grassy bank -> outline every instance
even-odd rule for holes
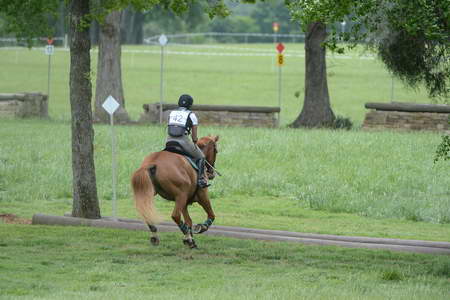
[[[446,240],[450,241],[450,178],[448,174],[448,161],[433,165],[433,154],[440,137],[431,133],[410,133],[310,130],[216,128],[201,128],[201,134],[217,134],[221,135],[217,167],[225,176],[217,178],[209,190],[218,216],[217,224],[325,233]],[[0,213],[14,213],[27,218],[38,212],[62,215],[72,209],[70,127],[68,123],[31,120],[1,120],[0,175]],[[166,128],[156,126],[120,126],[116,128],[118,147],[118,215],[126,217],[136,218],[129,182],[131,174],[140,164],[144,156],[163,147]],[[103,214],[111,215],[111,155],[109,126],[96,126],[95,155],[98,192]],[[168,218],[174,203],[158,200],[157,206],[164,217]],[[196,220],[201,221],[205,217],[202,210],[195,206],[191,210]]]
[[[158,299],[298,299],[303,298],[326,299],[447,299],[450,289],[450,259],[446,256],[434,256],[371,250],[308,246],[286,243],[271,243],[202,236],[197,238],[201,247],[197,252],[187,249],[181,245],[180,234],[165,234],[160,247],[149,247],[145,241],[148,233],[77,227],[49,227],[0,224],[0,268],[2,276],[0,283],[0,299]]]

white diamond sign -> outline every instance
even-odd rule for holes
[[[52,45],[46,45],[45,50],[45,54],[48,55],[53,55],[54,51],[54,46]]]
[[[159,37],[159,42],[161,46],[165,46],[167,44],[168,40],[167,36],[163,34]]]
[[[115,112],[120,105],[111,95],[109,96],[108,96],[104,103],[102,105],[103,108],[111,115]]]

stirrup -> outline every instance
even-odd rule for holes
[[[203,178],[202,178],[197,181],[197,185],[201,188],[205,188],[210,186],[210,184]]]

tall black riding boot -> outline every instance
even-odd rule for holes
[[[197,161],[198,171],[198,178],[197,183],[200,188],[205,188],[209,186],[205,177],[205,158],[202,158]]]

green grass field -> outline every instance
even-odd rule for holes
[[[380,251],[239,240],[206,236],[198,236],[199,251],[186,250],[181,243],[181,234],[161,234],[162,244],[157,248],[148,246],[147,233],[104,229],[36,226],[5,224],[0,222],[0,299],[96,299],[100,298],[123,299],[305,299],[447,299],[450,292],[450,257]],[[330,234],[450,241],[450,189],[449,162],[432,163],[441,135],[433,133],[415,133],[309,130],[200,127],[200,135],[220,134],[217,168],[225,175],[213,181],[210,193],[217,218],[214,224]],[[10,213],[29,219],[35,213],[61,215],[71,210],[72,183],[70,121],[68,94],[68,52],[56,51],[50,103],[51,120],[22,120],[0,119],[0,214]],[[271,57],[235,57],[180,55],[168,55],[166,97],[173,103],[180,93],[192,93],[199,104],[276,105],[276,76]],[[363,121],[365,101],[390,101],[391,78],[379,63],[371,59],[329,59],[330,92],[335,113],[351,117],[358,125]],[[130,175],[140,164],[144,156],[163,147],[166,129],[159,126],[117,126],[118,160],[118,216],[137,218],[130,190]],[[47,57],[39,51],[0,49],[0,92],[47,91]],[[140,115],[142,104],[159,101],[159,54],[123,52],[125,91],[128,111],[135,120]],[[111,215],[111,150],[109,126],[95,125],[95,157],[98,193],[103,216]],[[282,119],[284,124],[291,122],[300,111],[301,100],[294,98],[294,92],[303,88],[303,59],[299,57],[286,58],[285,81]],[[407,90],[395,82],[395,100],[427,102],[425,94]],[[158,198],[156,206],[168,221],[173,204]],[[203,221],[206,215],[196,204],[189,208],[195,222]],[[168,49],[174,51],[199,51],[190,47]],[[297,50],[301,52],[301,45],[287,45]],[[126,47],[130,50],[141,50],[145,47]],[[250,48],[264,45],[245,45]],[[206,51],[220,51],[209,47]]]
[[[230,215],[225,223],[262,226],[280,226],[284,229],[303,230],[303,225],[281,226],[279,219],[283,215],[289,224],[299,224],[290,220],[304,215],[303,210],[349,213],[377,218],[389,218],[443,224],[450,223],[450,179],[448,175],[448,163],[444,162],[434,165],[432,159],[440,136],[432,133],[412,133],[308,130],[228,128],[202,128],[199,134],[220,134],[222,138],[218,167],[226,175],[218,180],[210,192],[219,210]],[[50,104],[51,122],[3,120],[1,128],[2,145],[0,154],[2,175],[0,196],[12,207],[19,205],[28,218],[38,208],[29,205],[28,201],[58,201],[58,214],[70,209],[71,187],[70,143],[68,92],[68,52],[56,51]],[[264,100],[271,93],[275,95],[276,88],[270,85],[276,73],[272,69],[272,57],[240,57],[167,54],[167,99],[173,99],[183,92],[192,93],[201,104],[274,105]],[[330,82],[331,95],[342,92],[341,101],[333,101],[336,111],[360,121],[364,116],[363,102],[387,97],[390,92],[390,77],[377,61],[360,58],[361,52],[353,51],[346,55],[354,59],[333,58],[329,60],[330,81],[336,80],[337,88]],[[120,213],[124,216],[134,216],[130,204],[129,176],[148,152],[160,150],[164,142],[165,128],[157,126],[127,126],[118,128],[119,156],[119,198],[124,200]],[[124,47],[123,59],[124,79],[128,110],[135,118],[140,112],[142,103],[154,101],[159,98],[159,55],[138,52],[144,50],[159,50],[156,46]],[[45,90],[47,57],[39,50],[1,49],[0,91]],[[99,125],[96,129],[95,151],[99,196],[102,202],[111,200],[110,159],[110,140],[108,127]],[[227,53],[265,53],[272,45],[246,45],[216,46],[199,48],[192,46],[168,46],[168,51]],[[294,94],[296,78],[303,78],[303,58],[294,56],[283,71],[292,87],[285,95]],[[397,86],[396,95],[417,99],[425,97]],[[293,120],[297,113],[298,100],[285,101]],[[288,45],[286,54],[301,55],[303,45]],[[268,219],[273,218],[273,222],[250,224],[261,213]],[[162,202],[164,212],[168,213],[172,205]],[[23,201],[24,195],[34,195],[31,199]],[[281,213],[280,200],[286,211]],[[52,212],[56,212],[52,204],[48,207]],[[374,83],[378,88],[367,88]],[[103,210],[108,214],[109,204]],[[154,88],[147,89],[152,81]],[[343,80],[349,76],[354,79]]]
[[[201,127],[200,134],[217,134],[221,136],[217,166],[224,176],[217,178],[210,192],[218,216],[217,224],[342,234],[353,234],[447,240],[450,236],[450,219],[448,162],[433,164],[434,150],[440,139],[439,135],[427,133],[409,133],[313,130],[228,128]],[[1,125],[0,182],[1,210],[29,217],[35,212],[62,214],[71,210],[71,177],[70,126],[65,122],[30,120],[2,120]],[[117,126],[119,216],[136,217],[130,189],[130,175],[140,164],[144,156],[163,147],[166,128],[157,126]],[[97,125],[94,145],[98,191],[104,215],[111,215],[111,152],[109,126]],[[173,206],[171,202],[157,201],[162,214],[168,218]],[[402,220],[400,228],[386,229],[386,218]],[[204,213],[194,205],[193,212],[196,219],[204,219]],[[351,218],[358,226],[345,226]],[[335,213],[336,221],[328,215],[320,212]],[[412,223],[418,226],[413,230],[408,229]],[[373,220],[365,222],[367,216]]]
[[[307,246],[295,244],[262,242],[201,236],[197,240],[202,248],[194,251],[182,247],[180,235],[173,233],[163,234],[160,247],[150,247],[146,241],[147,233],[141,232],[75,227],[57,227],[10,225],[0,225],[0,299],[315,299],[447,299],[450,292],[450,260],[448,256],[438,256],[330,247]]]
[[[167,54],[165,60],[165,102],[175,103],[181,93],[193,94],[196,104],[217,104],[271,106],[278,106],[277,71],[275,64],[275,47],[269,44],[221,45],[211,48],[188,46],[171,46],[166,49],[172,52],[183,52],[189,54]],[[347,54],[352,59],[345,59],[338,55],[329,54],[328,63],[328,80],[331,103],[336,114],[350,117],[356,125],[361,124],[365,113],[364,102],[387,102],[391,100],[391,90],[392,80],[390,75],[378,60],[359,58],[364,52],[355,50]],[[126,107],[132,118],[137,119],[142,111],[142,104],[158,102],[160,93],[160,63],[159,46],[128,46],[123,48],[122,59],[123,79],[126,103]],[[20,49],[6,50],[0,48],[0,92],[40,91],[47,93],[47,74],[48,58],[41,49],[33,50]],[[283,71],[282,125],[293,121],[300,112],[304,95],[304,57],[294,56],[286,56]],[[58,49],[52,57],[52,63],[50,113],[52,118],[66,120],[70,119],[68,79],[69,52]],[[430,102],[424,91],[415,91],[404,87],[401,82],[395,81],[394,88],[394,101],[419,102]],[[192,53],[243,53],[248,54],[269,53],[273,52],[272,56],[246,56],[192,55]],[[286,55],[300,55],[304,52],[302,44],[286,44]],[[95,87],[95,79],[97,51],[92,52],[92,79]],[[300,91],[300,98],[295,97],[296,91]],[[138,51],[154,51],[154,53],[142,53]]]

